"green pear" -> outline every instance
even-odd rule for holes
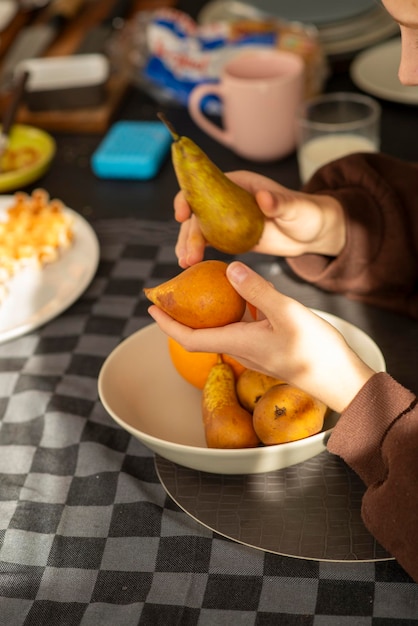
[[[258,242],[262,234],[264,226],[264,217],[253,195],[230,180],[190,138],[178,134],[162,113],[157,115],[166,125],[173,136],[172,151],[172,160],[177,179],[191,210],[198,220],[201,231],[209,245],[218,250],[230,254],[240,254],[250,251]]]

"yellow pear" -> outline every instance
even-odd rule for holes
[[[206,260],[189,267],[173,278],[157,286],[150,288],[144,288],[144,292],[148,299],[178,321],[192,328],[204,328],[217,327],[241,320],[246,308],[246,302],[231,285],[226,276],[227,263],[217,260]]]
[[[269,445],[294,441],[305,438],[317,433],[322,429],[327,411],[326,405],[308,394],[297,388],[285,383],[273,386],[260,398],[255,407],[253,414],[253,424],[259,438],[265,445]]]
[[[249,411],[253,412],[257,403],[267,390],[273,386],[285,382],[283,381],[251,369],[244,369],[237,379],[236,389],[238,398],[243,407]]]
[[[235,389],[235,377],[232,367],[227,363],[223,362],[221,355],[218,355],[218,361],[211,369],[202,392],[202,413],[207,445],[211,448],[244,448],[255,447],[259,445],[259,439],[253,427],[252,414],[245,410],[238,402]]]
[[[178,135],[171,125],[161,113],[158,117],[167,125],[173,137],[172,152],[172,160],[179,185],[192,211],[196,217],[203,235],[208,243],[217,250],[230,254],[238,254],[250,251],[258,242],[264,229],[264,217],[253,195],[230,180],[190,138]]]

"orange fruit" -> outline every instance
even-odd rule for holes
[[[191,384],[199,389],[203,389],[211,368],[217,363],[217,354],[205,352],[189,352],[176,341],[172,338],[168,336],[168,344],[170,357],[175,368],[182,377]],[[230,364],[233,369],[236,379],[245,368],[237,361],[232,357],[228,355],[222,355],[223,361]]]

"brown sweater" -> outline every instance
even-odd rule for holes
[[[317,255],[308,255],[287,260],[289,264],[299,276],[327,290],[344,294],[348,297],[393,310],[418,318],[418,167],[384,155],[369,154],[351,156],[324,167],[306,185],[305,190],[314,193],[324,193],[336,197],[344,207],[346,216],[347,236],[346,246],[336,259]]]
[[[418,167],[383,155],[352,155],[324,167],[308,183],[304,190],[314,193],[324,193],[335,196],[344,206],[347,226],[347,241],[344,249],[336,259],[312,255],[287,260],[300,277],[327,290],[344,294],[348,297],[413,316],[418,318]],[[414,580],[418,583],[418,406],[416,396],[385,373],[377,373],[364,387],[343,413],[328,442],[328,450],[340,456],[357,472],[367,487],[362,506],[362,516],[367,527],[376,538],[398,561]]]

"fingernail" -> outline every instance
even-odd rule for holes
[[[243,282],[248,276],[248,268],[244,265],[240,263],[233,263],[228,267],[227,272],[228,277],[233,283],[239,284]]]

